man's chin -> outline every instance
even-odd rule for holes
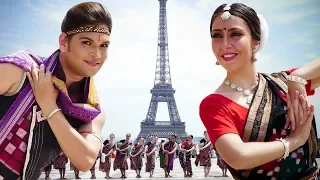
[[[97,71],[88,71],[83,73],[84,75],[84,77],[90,77],[94,76],[99,72]]]
[[[96,75],[96,73],[91,73],[93,74],[87,74],[83,77],[89,78],[87,77],[92,77]]]

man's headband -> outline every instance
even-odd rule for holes
[[[85,27],[79,27],[66,32],[67,35],[71,35],[84,32],[91,32],[102,33],[108,35],[110,35],[110,33],[108,29],[100,27],[96,27],[89,26]]]
[[[260,21],[260,30],[261,32],[259,46],[256,52],[260,51],[264,46],[265,45],[268,38],[268,32],[269,28],[267,23],[265,19],[261,14],[257,14],[258,17]],[[224,11],[221,16],[222,21],[227,21],[231,18],[231,14],[229,10],[231,9],[231,4],[227,4],[223,9]]]

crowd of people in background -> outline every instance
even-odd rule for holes
[[[143,138],[138,139],[137,142],[132,143],[130,140],[132,134],[126,134],[126,138],[116,142],[114,134],[110,134],[108,139],[103,142],[103,146],[97,158],[97,162],[99,163],[99,171],[104,172],[106,180],[112,178],[110,174],[111,168],[115,171],[119,169],[121,173],[121,178],[127,178],[126,171],[130,169],[136,171],[136,178],[141,178],[141,172],[144,166],[145,172],[149,172],[149,177],[153,177],[155,166],[155,162],[158,158],[160,162],[160,166],[164,171],[164,177],[171,177],[170,173],[173,169],[174,165],[174,159],[178,158],[181,167],[184,173],[184,177],[192,177],[193,173],[192,169],[193,165],[191,159],[195,157],[194,165],[199,167],[199,165],[204,167],[204,177],[210,177],[211,161],[214,155],[218,158],[217,165],[222,169],[222,176],[227,176],[227,167],[225,163],[218,153],[215,152],[211,144],[211,142],[206,131],[204,131],[204,137],[199,143],[195,143],[193,139],[193,135],[189,135],[186,140],[179,143],[177,143],[177,135],[171,135],[165,140],[158,141],[158,137],[152,136],[147,140]],[[66,164],[68,163],[68,158],[62,151],[44,170],[46,179],[49,179],[52,168],[59,170],[60,175],[60,179],[65,179]],[[81,179],[79,176],[79,171],[70,161],[70,170],[74,170],[75,179]],[[95,162],[90,170],[91,174],[91,179],[96,179],[95,171],[96,164]]]

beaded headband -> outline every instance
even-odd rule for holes
[[[110,35],[110,32],[108,31],[109,30],[101,27],[95,27],[89,26],[87,27],[82,27],[76,28],[72,30],[66,32],[67,35],[70,35],[78,33],[87,32],[91,32],[102,33],[108,35]]]

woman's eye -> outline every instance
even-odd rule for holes
[[[90,45],[92,44],[88,41],[83,41],[82,43],[86,45]]]
[[[220,38],[223,37],[219,34],[214,34],[213,33],[212,38]]]

